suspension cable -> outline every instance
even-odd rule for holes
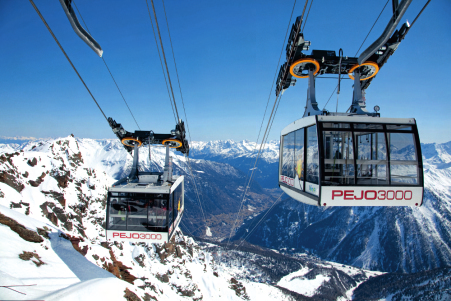
[[[189,128],[188,120],[184,103],[183,95],[180,82],[174,51],[174,49],[170,32],[167,15],[164,3],[164,0],[162,0],[162,3],[164,11],[166,24],[168,32],[171,49],[175,70],[181,98],[183,109],[184,114],[186,122],[185,121],[188,133],[189,140],[192,141]],[[196,195],[202,214],[205,227],[207,227],[206,219],[202,204],[201,198],[202,194],[200,194],[198,189],[196,180],[190,164],[189,157],[185,155],[185,156],[190,173],[191,177],[192,177]],[[156,22],[160,39],[160,43],[162,46],[161,38],[154,7],[153,0],[152,1],[152,5],[154,12]],[[172,85],[170,81],[171,90],[173,94]],[[177,109],[175,101],[175,97],[174,100],[174,105]],[[166,58],[165,60],[166,68],[167,68]],[[164,58],[165,58],[164,53],[162,49]],[[168,72],[169,75],[169,71]],[[174,93],[173,96],[174,97]]]
[[[390,0],[387,0],[387,1],[379,15],[376,20],[373,24],[373,25],[369,31],[367,35],[360,46],[355,55],[356,57],[358,53],[367,39],[375,25],[385,9],[387,5]]]
[[[181,219],[180,221],[182,225],[190,235],[193,239],[194,235],[193,234],[183,222]]]
[[[192,223],[190,218],[188,216],[188,212],[185,212],[187,213],[183,213],[187,216],[186,218],[189,223],[193,226],[194,230],[193,232],[192,230],[193,236],[195,232],[203,226],[196,227],[193,223]]]
[[[105,60],[103,55],[102,57],[101,57],[107,69],[117,88],[119,92],[135,122],[138,128],[141,130],[141,129],[138,124],[136,119],[129,106],[117,83]],[[81,14],[74,0],[72,0],[72,2],[74,5],[79,15],[89,34],[91,35],[91,34],[88,27]]]
[[[279,201],[284,193],[283,191],[280,196],[277,199],[267,211],[259,220],[257,223],[247,235],[244,239],[241,240],[240,244],[233,249],[234,250],[235,250],[240,247],[243,243],[253,232],[265,218],[268,213],[270,213],[275,206],[275,205],[279,203],[278,201]],[[288,200],[290,198],[285,198],[287,199],[283,199],[282,201]]]
[[[371,32],[374,27],[385,9],[387,5],[390,0],[387,0],[387,1],[380,13],[373,24],[373,25],[369,31],[367,35],[360,46],[355,55],[356,57],[358,53],[367,39]],[[324,111],[331,98],[335,92],[338,88],[338,83],[331,95],[323,108],[323,112]],[[337,100],[337,107],[338,105],[338,98]],[[340,78],[339,80],[341,80]]]
[[[154,2],[155,1],[151,0],[155,21],[160,42],[160,46],[162,51],[162,54],[164,61],[166,69],[168,80],[174,104],[175,112],[176,112],[177,120],[180,120],[178,112],[174,94],[172,84],[170,77],[169,71],[165,54],[162,40],[156,13],[155,9]],[[146,0],[146,4],[147,3],[149,2]]]
[[[149,19],[151,23],[154,37],[157,49],[160,62],[160,63],[164,77],[169,99],[173,113],[176,124],[178,123],[178,120],[175,114],[173,102],[172,101],[170,92],[167,80],[166,75],[161,57],[160,51],[153,23],[151,16],[150,9],[148,3],[148,1],[146,0],[147,9],[148,11]]]
[[[306,18],[304,25],[302,28],[301,32],[304,32],[304,29],[307,23],[307,22],[311,8],[313,1],[314,0],[311,0],[308,12]]]
[[[192,141],[190,134],[189,126],[188,125],[188,121],[185,108],[183,96],[177,67],[174,52],[173,47],[172,40],[169,27],[167,16],[164,3],[164,0],[162,0],[163,7],[165,15],[166,22],[171,48],[174,64],[177,78],[180,94],[183,107],[184,115],[185,115],[186,125],[190,142]]]
[[[203,219],[205,226],[206,228],[207,226],[204,210],[203,210],[201,198],[199,196],[199,192],[198,192],[196,180],[192,171],[191,165],[189,159],[189,158],[185,153],[185,157],[188,164],[187,165],[189,169],[191,176],[193,180],[194,185],[197,198],[199,205],[200,208],[202,213]]]
[[[275,117],[275,109],[279,102],[281,97],[280,93],[276,98],[270,115],[269,117],[267,126],[260,145],[260,148],[255,161],[254,166],[252,169],[251,175],[249,178],[248,183],[245,187],[239,210],[236,218],[230,232],[228,240],[228,244],[230,244],[230,240],[238,219],[240,216],[241,211],[244,203],[248,188],[249,188],[252,181],[253,176],[258,163],[259,158],[266,143],[265,141],[269,136],[268,130],[271,127]],[[295,0],[290,18],[288,25],[287,32],[284,39],[282,47],[282,52],[286,42],[286,38],[289,28],[296,3],[296,0]],[[307,6],[309,0],[306,0],[301,17],[301,20],[297,32],[299,33],[302,22]],[[258,146],[258,140],[257,143]]]
[[[56,37],[51,29],[38,9],[33,1],[34,0],[29,0],[35,10],[38,14],[52,36],[58,45],[68,61],[76,73],[88,92],[89,93],[106,120],[108,123],[108,120],[105,114],[84,81],[74,65],[66,53]]]

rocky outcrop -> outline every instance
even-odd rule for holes
[[[110,257],[113,263],[109,263],[105,262],[104,261],[103,268],[108,271],[114,275],[118,278],[128,282],[132,284],[137,278],[129,272],[131,268],[124,265],[121,261],[117,260],[117,259],[110,247]]]
[[[10,218],[0,213],[0,223],[2,224],[10,227],[10,229],[17,233],[21,238],[27,241],[35,243],[40,243],[44,241],[44,239],[34,231],[26,229],[25,227],[13,219]]]

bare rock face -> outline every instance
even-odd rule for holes
[[[126,266],[120,261],[119,262],[110,247],[110,255],[112,262],[113,263],[109,263],[105,262],[104,261],[103,268],[108,271],[114,275],[118,278],[128,282],[132,284],[137,278],[129,272],[131,268]]]
[[[141,298],[140,298],[134,293],[127,288],[126,287],[124,298],[128,301],[141,301]]]
[[[0,171],[0,181],[13,188],[18,192],[20,193],[25,187],[21,182],[17,180],[17,178],[18,174],[12,169],[11,169],[4,171]]]
[[[20,193],[25,187],[20,179],[23,176],[19,172],[14,164],[13,165],[12,158],[21,154],[18,152],[14,153],[5,153],[0,156],[0,164],[2,167],[0,170],[0,181],[13,188]]]
[[[0,223],[10,227],[10,229],[17,233],[21,238],[27,241],[36,243],[40,243],[44,241],[44,239],[34,231],[26,229],[23,225],[20,224],[16,221],[0,213]]]
[[[40,191],[47,196],[53,197],[56,200],[64,207],[66,204],[66,200],[63,193],[61,193],[53,191]]]
[[[46,175],[47,174],[43,172],[41,175],[41,176],[38,177],[36,181],[32,180],[29,180],[29,184],[33,187],[37,187],[43,182]],[[35,160],[37,159],[35,158],[34,158]]]
[[[37,164],[37,159],[35,158],[31,159],[30,158],[27,162],[28,165],[32,167],[36,166]]]
[[[46,263],[42,261],[40,256],[35,252],[22,251],[24,252],[20,254],[19,253],[19,258],[25,261],[29,261],[30,260],[38,267]]]
[[[230,280],[230,284],[229,288],[230,288],[235,291],[236,295],[246,300],[249,300],[249,298],[247,294],[246,293],[246,289],[242,283],[234,278],[231,278]]]

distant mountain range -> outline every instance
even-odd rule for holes
[[[116,180],[127,175],[131,167],[131,159],[118,140],[79,139],[68,137],[6,144],[0,144],[0,206],[0,212],[23,222],[28,229],[45,224],[69,237],[75,249],[93,263],[115,274],[119,278],[135,285],[129,288],[142,295],[141,289],[160,300],[173,299],[174,295],[163,293],[163,289],[198,297],[217,292],[218,282],[202,284],[202,273],[219,273],[219,278],[234,275],[234,280],[218,280],[236,292],[239,299],[255,299],[264,298],[256,292],[263,291],[279,300],[366,300],[388,298],[396,300],[405,296],[434,296],[438,300],[446,300],[451,296],[448,292],[450,256],[450,191],[451,143],[423,145],[426,185],[425,202],[422,208],[387,207],[361,208],[319,208],[282,197],[248,239],[253,245],[238,240],[247,234],[274,203],[281,191],[277,188],[278,142],[268,143],[257,166],[258,178],[251,184],[245,199],[242,213],[237,220],[238,229],[229,245],[228,238],[242,200],[245,183],[256,157],[255,145],[247,141],[235,142],[231,141],[193,142],[191,146],[191,164],[199,193],[197,197],[186,159],[173,153],[175,173],[186,175],[186,210],[181,227],[184,232],[208,240],[207,244],[198,244],[184,239],[180,240],[180,252],[168,245],[153,248],[120,244],[102,245],[106,188]],[[147,149],[140,150],[140,163],[144,167],[161,170],[163,165],[163,148],[152,147],[151,160]],[[0,215],[0,227],[3,237],[16,237],[4,225],[14,223]],[[44,250],[51,245],[44,240],[42,248],[34,250],[53,262],[53,255]],[[17,273],[3,265],[0,273],[15,283],[20,281],[10,275]],[[181,266],[182,258],[206,268]],[[410,275],[364,271],[360,268],[397,273],[418,272]],[[46,239],[44,232],[38,229],[36,233]],[[25,248],[24,243],[17,241],[13,244]],[[160,259],[166,262],[163,268],[157,263]],[[271,286],[255,286],[259,281]],[[277,250],[273,252],[255,245]],[[174,276],[174,269],[183,271]],[[52,245],[56,238],[50,234]],[[77,275],[81,280],[85,275]],[[158,265],[158,270],[151,269]]]
[[[291,199],[278,203],[248,239],[251,243],[274,249],[303,250],[325,259],[370,269],[391,272],[416,272],[451,265],[451,142],[441,144],[422,144],[425,183],[424,202],[422,208],[400,207],[340,207],[320,208],[304,204]],[[262,212],[259,217],[247,220],[237,232],[233,239],[242,239],[252,229],[266,212]],[[404,149],[399,152],[409,151]]]

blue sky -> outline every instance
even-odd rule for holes
[[[270,90],[291,12],[293,1],[196,1],[166,0],[166,8],[191,136],[193,140],[245,139],[256,140],[269,94],[271,108],[275,98],[274,90]],[[71,134],[85,138],[111,138],[115,137],[98,109],[29,2],[25,0],[0,0],[0,88],[0,136],[62,137]],[[447,0],[433,0],[367,90],[367,106],[380,105],[382,117],[413,117],[418,120],[421,142],[446,142],[451,140],[449,112],[451,108],[448,70],[450,66],[448,51],[451,47],[451,2]],[[104,57],[130,106],[141,128],[160,133],[169,132],[175,124],[147,11],[145,0],[124,1],[108,0],[74,0],[92,35],[104,49]],[[305,39],[312,41],[311,49],[338,50],[343,47],[345,57],[354,55],[387,1],[347,1],[315,0],[304,30]],[[35,0],[36,4],[89,87],[107,116],[112,117],[130,131],[137,129],[135,124],[101,59],[74,33],[58,1]],[[306,96],[307,82],[298,80],[296,86],[288,89],[284,94],[271,131],[270,139],[278,139],[280,132],[285,126],[303,115]],[[156,7],[174,87],[179,112],[185,121],[173,64],[161,0],[155,0]],[[318,104],[322,109],[338,82],[334,79],[318,79],[316,83]],[[389,4],[364,45],[362,51],[379,36],[391,16],[391,4]],[[345,111],[351,102],[352,80],[343,80],[339,103],[339,111]],[[404,17],[411,22],[427,0],[414,0]],[[304,1],[298,1],[293,17],[301,14]],[[333,95],[326,109],[335,110],[337,96]]]

